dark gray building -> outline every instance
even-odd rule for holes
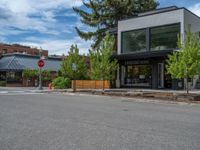
[[[26,54],[14,53],[10,54],[6,54],[1,56],[3,57],[0,58],[0,81],[6,81],[7,83],[7,85],[14,86],[23,86],[23,80],[22,73],[24,69],[28,69],[35,70],[39,69],[37,65],[38,59],[39,61],[39,56],[34,56]],[[45,66],[41,69],[51,71],[52,77],[56,76],[60,68],[61,62],[62,61],[61,57],[48,57],[44,60],[45,62]],[[32,86],[37,86],[34,84],[32,84]]]
[[[170,88],[183,88],[184,84],[182,81],[172,81],[169,75],[165,74],[165,60],[168,54],[172,53],[173,51],[178,50],[177,45],[177,37],[179,34],[182,41],[184,39],[185,33],[189,26],[191,27],[191,31],[199,34],[200,30],[200,18],[188,10],[184,8],[178,8],[174,6],[172,7],[164,8],[140,14],[136,17],[131,18],[119,21],[118,23],[117,36],[118,40],[117,44],[117,54],[113,56],[118,60],[119,64],[119,68],[117,74],[116,87],[126,87],[149,88],[157,89]],[[198,79],[194,79],[194,83],[195,81]]]

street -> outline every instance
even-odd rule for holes
[[[68,94],[17,93],[13,94],[3,93],[0,96],[0,150],[200,150],[200,105],[158,103],[148,102],[139,102],[128,98],[96,96]]]

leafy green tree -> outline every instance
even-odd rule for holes
[[[24,69],[22,73],[22,76],[27,79],[32,79],[38,77],[38,70],[26,69]]]
[[[118,65],[116,60],[111,60],[112,51],[114,43],[114,38],[107,33],[105,37],[103,39],[101,45],[96,51],[90,50],[90,55],[91,73],[91,78],[95,80],[110,80],[112,77],[112,73],[116,71]],[[103,86],[103,91],[104,89],[104,84]]]
[[[68,57],[64,58],[61,65],[61,71],[60,69],[62,76],[67,77],[71,79],[83,79],[87,78],[87,69],[86,64],[84,58],[84,56],[82,56],[79,54],[79,50],[77,46],[78,45],[72,45],[69,52],[68,53]],[[72,64],[75,63],[76,65],[76,69],[74,72],[72,69]]]
[[[76,13],[81,16],[81,22],[86,25],[90,27],[94,28],[94,30],[87,32],[82,31],[77,27],[76,26],[76,30],[78,34],[82,39],[89,40],[94,39],[93,48],[97,48],[101,42],[107,31],[112,28],[117,27],[117,22],[122,19],[137,15],[138,13],[145,12],[150,10],[154,10],[158,5],[158,1],[157,3],[155,0],[84,0],[83,3],[85,7],[84,9],[75,7],[73,8]]]
[[[42,79],[45,81],[51,81],[52,80],[51,75],[51,71],[49,70],[42,70]]]
[[[23,70],[22,74],[23,78],[25,78],[31,80],[32,80],[32,83],[34,79],[38,79],[39,75],[39,70],[37,69],[38,70],[26,69],[24,70]],[[42,80],[45,81],[51,81],[52,80],[51,71],[49,70],[42,70]]]
[[[172,79],[186,79],[186,89],[188,94],[189,92],[188,79],[190,79],[194,78],[194,76],[200,73],[200,39],[198,35],[194,33],[193,34],[190,30],[190,28],[186,34],[184,41],[181,42],[180,38],[179,37],[178,43],[178,47],[180,50],[179,52],[175,52],[171,55],[168,56],[167,65],[166,63],[167,73],[171,75]]]

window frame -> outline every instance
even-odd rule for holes
[[[155,52],[156,51],[164,51],[162,50],[155,50],[151,49],[151,37],[152,39],[151,34],[151,29],[159,28],[166,27],[170,26],[179,25],[179,34],[181,34],[181,24],[179,21],[178,23],[168,24],[159,26],[151,27],[149,29],[149,51]],[[167,50],[175,50],[179,48],[171,48],[169,49],[164,49]]]
[[[138,29],[130,30],[121,32],[121,52],[122,54],[126,54],[135,53],[144,52],[148,51],[147,42],[147,28],[140,28]],[[142,51],[138,51],[137,49],[137,51],[133,51],[124,53],[123,46],[124,45],[123,42],[123,34],[129,32],[134,32],[141,31],[144,30],[145,32],[145,42],[146,50]]]
[[[180,29],[179,30],[180,36],[181,34],[181,22],[178,22],[176,23],[167,24],[163,25],[155,26],[144,28],[140,28],[131,30],[123,31],[119,34],[121,34],[120,40],[121,44],[120,48],[121,47],[120,53],[123,54],[127,54],[147,52],[151,51],[152,52],[159,51],[157,50],[151,50],[151,29],[155,28],[164,27],[168,26],[179,25]],[[146,46],[146,50],[144,51],[133,51],[124,53],[123,46],[123,34],[128,32],[139,31],[141,30],[145,30],[146,34],[145,33],[146,40],[145,38]],[[175,49],[165,49],[168,50],[177,50]],[[162,49],[161,51],[163,51]],[[200,32],[199,33],[200,35]]]

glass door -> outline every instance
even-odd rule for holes
[[[152,69],[150,65],[128,65],[124,67],[126,68],[125,69],[122,74],[124,78],[123,81],[125,86],[140,87],[150,87],[151,85],[151,79]]]
[[[162,63],[158,63],[158,88],[164,88],[164,64]]]

